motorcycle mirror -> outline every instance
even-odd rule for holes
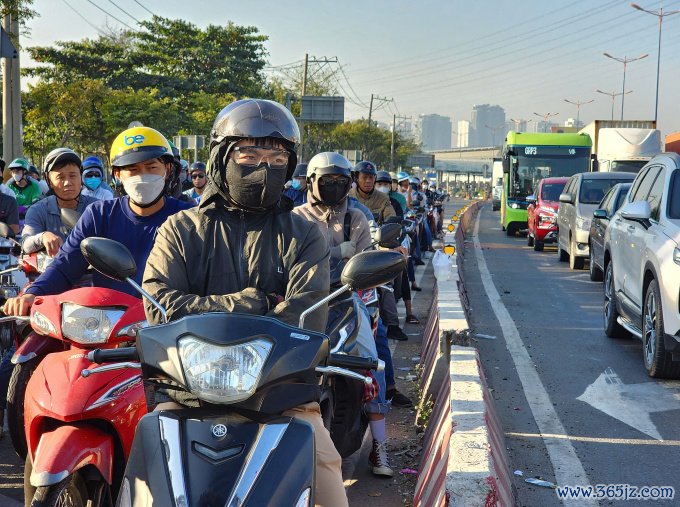
[[[83,240],[80,245],[80,249],[84,257],[93,268],[100,273],[108,277],[118,281],[125,281],[129,278],[133,278],[137,272],[137,267],[134,258],[128,249],[122,244],[116,241],[110,239],[97,237],[91,237]]]
[[[378,229],[375,235],[375,240],[381,248],[390,248],[388,249],[396,248],[401,245],[402,225],[395,223],[386,223]]]
[[[2,222],[0,222],[0,236],[8,239],[16,237],[13,231],[6,223]]]
[[[82,213],[74,209],[66,208],[60,208],[60,214],[62,222],[69,228],[73,229],[79,220]]]
[[[368,251],[357,254],[350,259],[343,270],[341,277],[341,282],[353,291],[362,290],[367,290],[387,283],[393,280],[402,272],[406,265],[406,261],[404,257],[401,253],[394,251]]]

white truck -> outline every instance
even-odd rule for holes
[[[656,129],[656,122],[643,120],[595,120],[584,127],[580,132],[589,134],[593,143],[592,153],[594,158],[592,171],[609,172],[629,172],[636,173],[654,156],[662,152],[662,147],[660,131]]]
[[[492,210],[495,211],[500,209],[503,189],[503,173],[502,160],[499,158],[493,158],[492,175]]]

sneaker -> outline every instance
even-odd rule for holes
[[[411,400],[403,394],[399,392],[396,388],[391,388],[386,391],[386,399],[390,401],[392,406],[399,408],[409,408],[413,406],[413,404]]]
[[[388,478],[393,476],[394,472],[389,466],[387,450],[385,441],[379,442],[377,440],[373,440],[372,450],[369,456],[369,464],[374,475]]]
[[[387,334],[387,338],[393,339],[399,341],[404,341],[408,340],[408,336],[396,325],[388,326]]]

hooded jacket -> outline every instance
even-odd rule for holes
[[[247,212],[231,206],[224,197],[228,194],[223,174],[210,163],[209,180],[199,206],[172,216],[159,230],[144,273],[143,287],[165,307],[171,321],[190,314],[219,311],[267,315],[297,327],[300,314],[329,293],[329,245],[317,226],[291,213],[291,202],[284,198],[273,208],[261,213]],[[309,315],[306,321],[307,329],[324,332],[326,323],[327,305]],[[160,322],[160,313],[145,301],[147,318],[152,323]],[[281,295],[285,300],[274,306],[266,295]]]

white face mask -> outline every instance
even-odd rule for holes
[[[386,186],[380,185],[381,186],[376,185],[376,190],[382,193],[388,194],[390,191],[390,186]]]
[[[123,186],[133,203],[143,207],[152,203],[161,195],[165,187],[165,177],[161,175],[147,174],[126,178],[123,182]]]
[[[12,176],[13,180],[17,183],[21,181],[24,178],[23,173],[13,173]]]

